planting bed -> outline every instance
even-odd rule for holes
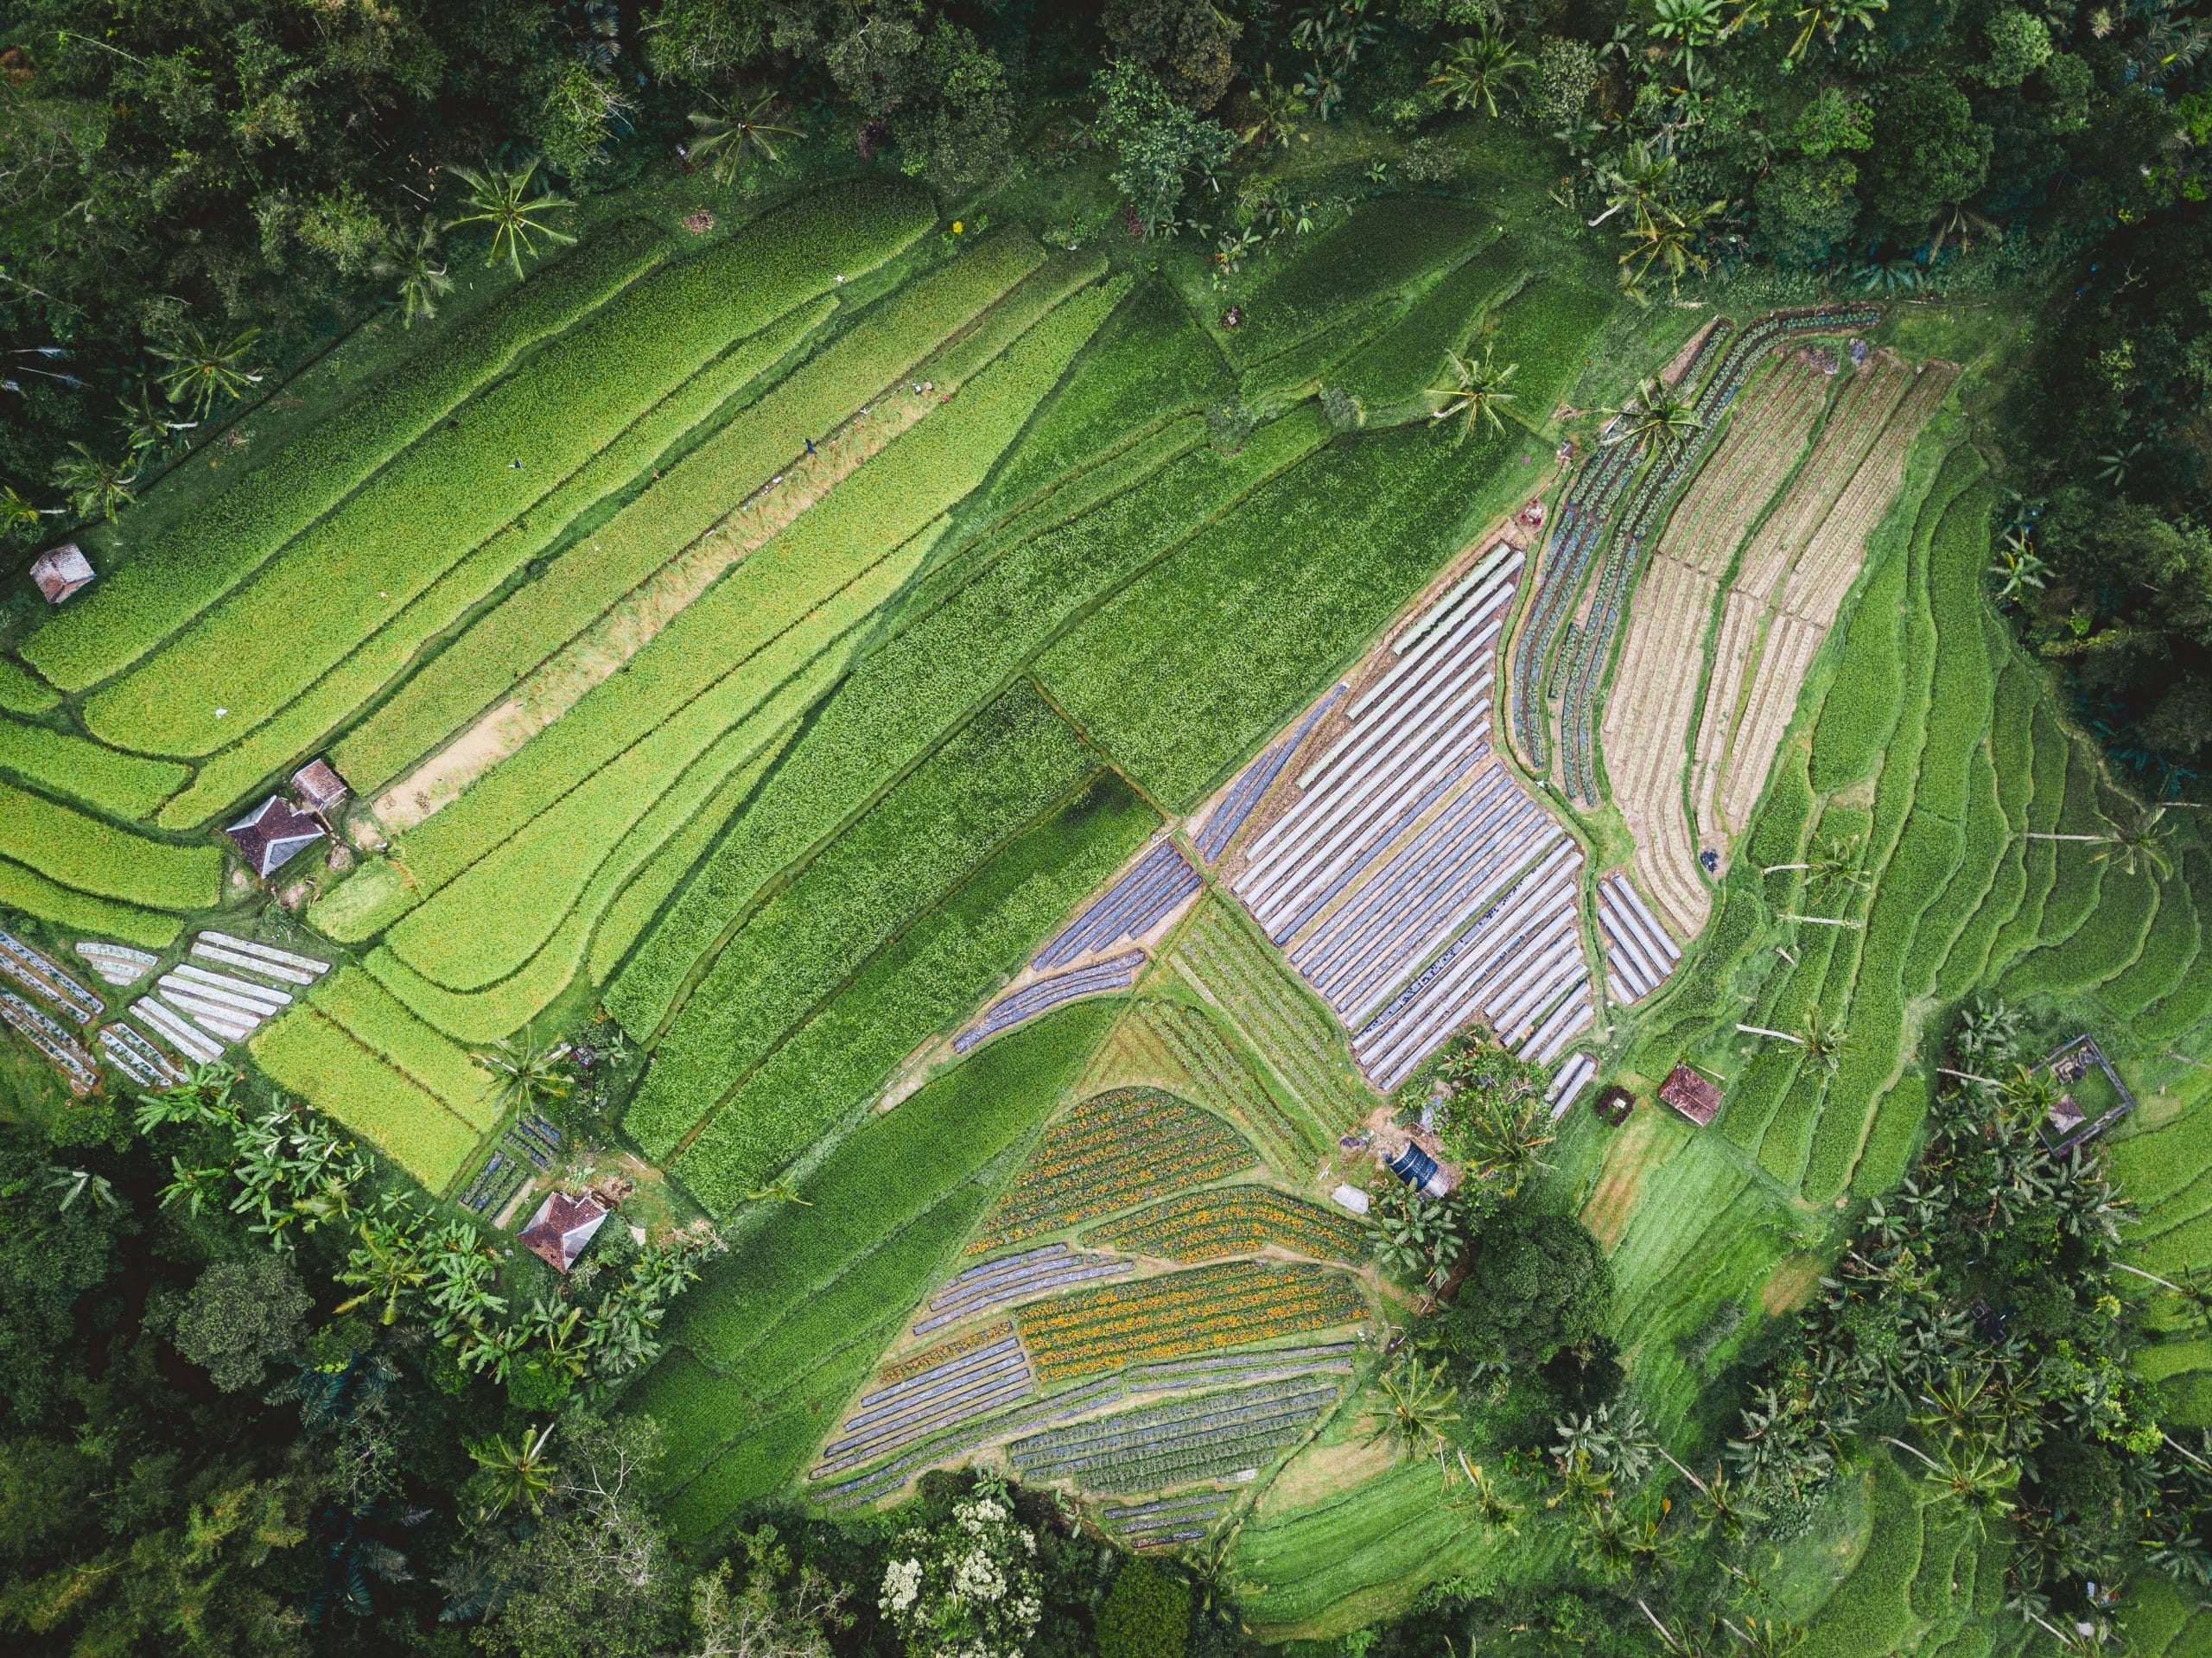
[[[1178,1195],[1084,1234],[1085,1246],[1109,1245],[1126,1253],[1152,1255],[1179,1262],[1196,1262],[1257,1252],[1270,1246],[1321,1260],[1356,1261],[1364,1251],[1364,1235],[1357,1224],[1342,1214],[1262,1186],[1232,1186]]]
[[[1054,1382],[1087,1375],[1135,1362],[1174,1358],[1357,1323],[1366,1318],[1368,1308],[1355,1280],[1335,1270],[1314,1267],[1234,1262],[1198,1267],[1131,1283],[1077,1291],[1027,1306],[1016,1316],[1022,1343],[1040,1377]]]

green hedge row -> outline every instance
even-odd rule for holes
[[[1873,772],[1902,708],[1903,610],[1906,590],[1906,557],[1901,550],[1885,558],[1866,581],[1846,625],[1835,679],[1825,696],[1813,734],[1810,777],[1813,788],[1824,795],[1845,788]]]
[[[567,328],[671,252],[668,238],[648,225],[627,220],[598,234],[575,252],[541,270],[486,311],[444,331],[401,368],[245,474],[230,488],[141,547],[40,630],[20,651],[24,658],[65,691],[80,690],[122,670],[258,567],[535,342]]]
[[[1014,841],[867,964],[851,985],[793,1033],[723,1105],[672,1168],[710,1211],[726,1216],[777,1170],[866,1102],[900,1060],[930,1036],[963,1020],[1016,970],[1057,924],[1159,828],[1160,819],[1121,780],[1107,773],[1047,822]]]
[[[2026,855],[2033,843],[2024,840],[2031,796],[2037,787],[2033,737],[2041,678],[1999,648],[2002,661],[1994,690],[1989,762],[1995,784],[1999,816],[1994,829],[2005,841],[1986,894],[1968,918],[1938,970],[1934,991],[1940,1001],[1956,1001],[1984,980],[1996,935],[2017,911],[2027,890]],[[1970,837],[1976,832],[1970,804],[1968,830]]]
[[[925,194],[911,188],[859,184],[807,196],[693,258],[664,265],[472,401],[459,420],[427,433],[239,590],[196,620],[155,657],[87,701],[84,717],[95,735],[148,752],[194,757],[215,752],[232,733],[270,717],[500,526],[529,511],[655,404],[740,339],[832,289],[836,273],[873,268],[912,243],[935,216]],[[218,702],[230,708],[227,726],[213,715]]]
[[[519,588],[472,626],[338,746],[340,769],[367,787],[379,786],[512,688],[557,647],[727,516],[745,496],[789,461],[807,435],[821,436],[910,369],[944,337],[1007,290],[1041,257],[1028,238],[1006,235],[920,279],[865,313],[853,326],[691,451],[632,503],[563,551],[536,580]],[[866,470],[832,494],[862,481]]]
[[[263,1027],[248,1043],[255,1062],[279,1088],[303,1096],[313,1106],[373,1144],[432,1192],[443,1192],[475,1153],[480,1136],[433,1096],[311,1007],[292,1010]]]
[[[687,1130],[710,1113],[793,1026],[893,935],[1052,803],[1066,796],[1096,761],[1049,706],[1026,682],[981,714],[822,851],[723,946],[656,1048],[653,1062],[625,1121],[629,1132],[655,1160],[666,1160]]]
[[[0,708],[14,713],[36,714],[55,706],[60,699],[56,692],[13,660],[0,656]]]
[[[1347,313],[1401,291],[1435,270],[1456,264],[1497,232],[1495,224],[1462,201],[1409,195],[1382,198],[1357,209],[1349,219],[1297,247],[1282,263],[1268,262],[1243,305],[1241,324],[1220,336],[1230,356],[1241,366],[1260,363],[1317,334]]]
[[[1978,746],[1968,765],[1969,782],[1958,869],[1916,928],[1900,978],[1906,998],[1916,1001],[1929,996],[1974,918],[1988,905],[2013,840],[2013,829],[2005,818],[1994,772],[1985,750]]]
[[[1494,243],[1439,281],[1405,315],[1344,365],[1338,383],[1371,419],[1395,411],[1406,419],[1420,416],[1424,392],[1438,384],[1448,351],[1481,350],[1476,333],[1482,313],[1502,299],[1522,276],[1524,268],[1510,245]],[[1521,406],[1516,394],[1516,406],[1524,416],[1541,421],[1550,411]]]
[[[179,918],[101,899],[63,886],[34,869],[0,856],[0,908],[16,910],[83,937],[118,940],[160,951],[175,940],[184,924]]]
[[[2024,867],[2021,898],[1993,937],[1984,971],[1986,976],[1996,976],[2035,942],[2042,912],[2056,878],[2057,842],[2024,839],[2024,832],[2045,833],[2056,829],[2068,814],[2067,794],[2073,785],[2070,745],[2044,697],[2037,696],[2030,705],[2028,726],[2033,770],[2032,792],[2027,804],[2022,854]],[[2000,746],[1998,762],[2005,763]]]
[[[212,906],[219,899],[224,855],[213,846],[174,846],[156,842],[9,784],[0,782],[0,855],[16,860],[60,883],[86,893],[156,909],[187,911]]]
[[[2071,972],[2063,960],[2063,947],[2088,924],[2098,908],[2107,886],[2121,879],[2111,861],[2094,857],[2099,848],[2084,842],[2038,842],[2056,848],[2055,879],[2038,914],[2032,950],[2013,962],[1998,983],[2006,994],[2026,994],[2014,985],[2066,982]],[[2098,775],[2096,759],[2087,745],[2068,737],[2062,740],[2066,757],[2066,803],[2057,825],[2062,833],[2094,835],[2103,832],[2104,820],[2099,810],[2117,811],[2121,804],[2103,789]]]
[[[836,312],[836,301],[826,298],[796,310],[737,345],[670,394],[523,517],[500,530],[436,580],[366,641],[245,740],[219,752],[202,763],[192,786],[163,809],[158,820],[166,827],[193,827],[305,754],[411,668],[425,646],[548,549],[588,535],[613,498],[637,487],[664,456],[729,401],[766,377]],[[341,750],[340,770],[365,793],[387,780],[383,775],[353,772]],[[403,697],[423,676],[419,671],[399,693]]]
[[[942,386],[957,387],[973,378],[1040,320],[1077,292],[1106,276],[1111,266],[1103,253],[1056,254],[1030,272],[963,332],[924,362],[918,373]],[[1002,233],[1000,241],[1012,241],[1012,233]],[[1024,236],[1020,245],[1030,245]]]
[[[2193,873],[2202,870],[2203,854],[2190,847],[2171,876],[2162,883],[2158,911],[2135,962],[2101,988],[2100,1001],[2119,1017],[2133,1024],[2152,1006],[2178,988],[2195,965],[2202,941],[2202,919],[2195,903]]]
[[[315,989],[309,1005],[433,1096],[473,1128],[486,1133],[496,1125],[500,1114],[494,1096],[493,1075],[466,1051],[423,1023],[375,980],[357,968],[343,965]]]
[[[633,1032],[649,1032],[659,1024],[694,962],[772,875],[863,804],[887,778],[926,752],[965,711],[987,698],[1097,596],[1113,590],[1320,441],[1321,426],[1308,414],[1262,429],[1232,458],[1202,450],[1174,463],[1131,492],[1001,554],[994,564],[866,656],[815,717],[789,757],[608,988],[607,1005]]]
[[[143,819],[187,781],[190,770],[180,764],[123,753],[77,735],[54,728],[0,718],[0,766],[37,785],[117,816]]]

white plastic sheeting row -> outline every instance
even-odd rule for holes
[[[1598,886],[1598,914],[1606,945],[1606,969],[1609,983],[1624,1002],[1640,1000],[1663,983],[1680,958],[1680,950],[1642,898],[1624,877],[1617,873],[1605,876]]]

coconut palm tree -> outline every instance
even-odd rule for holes
[[[1535,62],[1494,27],[1485,26],[1477,35],[1459,39],[1446,48],[1445,56],[1431,66],[1430,86],[1442,90],[1456,110],[1478,109],[1492,118],[1498,115],[1497,93],[1516,87],[1535,67]]]
[[[1669,455],[1703,429],[1703,422],[1692,402],[1656,377],[1648,377],[1640,383],[1630,402],[1607,411],[1613,427],[1601,441],[1606,448],[1631,442],[1645,455]]]
[[[1726,35],[1720,0],[1655,0],[1655,22],[1647,27],[1649,36],[1672,44],[1671,60],[1688,73],[1694,73],[1696,54],[1716,45]]]
[[[1763,875],[1788,871],[1807,872],[1809,885],[1818,887],[1847,887],[1863,891],[1871,885],[1871,878],[1863,868],[1863,841],[1857,837],[1830,836],[1825,839],[1815,856],[1805,861],[1781,863],[1763,868]]]
[[[1415,1457],[1444,1452],[1448,1428],[1459,1419],[1456,1386],[1445,1383],[1440,1367],[1428,1365],[1418,1354],[1409,1354],[1403,1361],[1378,1375],[1376,1381],[1384,1405],[1373,1439],[1389,1440],[1399,1453]]]
[[[495,264],[504,254],[517,276],[522,276],[524,255],[538,253],[534,238],[543,238],[550,245],[572,245],[577,238],[550,223],[551,214],[573,209],[574,202],[550,190],[531,190],[539,163],[535,157],[519,168],[503,168],[487,162],[479,168],[448,168],[467,187],[464,205],[468,210],[447,221],[447,228],[480,222],[491,227],[486,265]]]
[[[1789,1042],[1800,1046],[1821,1071],[1833,1073],[1847,1043],[1847,1033],[1840,1025],[1822,1021],[1816,1006],[1808,1009],[1806,1024],[1797,1031],[1783,1031],[1742,1023],[1736,1025],[1738,1032]]]
[[[1678,293],[1681,281],[1693,269],[1702,275],[1709,263],[1703,251],[1704,238],[1714,221],[1726,213],[1728,204],[1724,198],[1701,203],[1652,200],[1646,201],[1638,215],[1622,233],[1631,246],[1618,260],[1622,289],[1638,301],[1645,300],[1644,286],[1655,267],[1665,270],[1673,292]]]
[[[767,90],[734,113],[726,110],[690,112],[688,119],[696,134],[690,150],[695,158],[712,158],[712,175],[716,183],[726,187],[736,179],[755,155],[773,165],[780,159],[772,138],[798,136],[796,129],[772,124],[768,118],[779,95]]]
[[[67,492],[79,518],[104,518],[112,521],[123,508],[135,502],[134,486],[139,477],[135,454],[126,456],[121,462],[111,462],[97,455],[81,441],[71,442],[69,454],[58,463],[54,473],[54,481]]]
[[[142,379],[132,396],[118,399],[121,412],[112,422],[121,429],[129,454],[135,460],[165,446],[175,433],[193,429],[200,423],[196,421],[169,420],[155,403],[150,385]]]
[[[172,337],[151,346],[152,354],[171,365],[158,377],[170,403],[190,407],[196,420],[205,419],[219,397],[230,401],[242,396],[248,386],[261,383],[263,372],[245,368],[246,355],[261,330],[250,326],[227,340],[211,340],[197,324],[188,324]]]
[[[566,1069],[568,1050],[565,1043],[538,1044],[531,1027],[526,1026],[519,1038],[500,1039],[492,1051],[476,1052],[475,1060],[493,1073],[489,1087],[500,1112],[527,1110],[567,1097],[573,1083]]]
[[[437,302],[454,286],[447,265],[435,257],[439,227],[434,216],[425,214],[413,236],[378,259],[374,267],[377,275],[398,278],[397,291],[402,311],[403,327],[410,328],[414,320],[435,317]]]
[[[2122,819],[2099,812],[2106,829],[2101,834],[2028,831],[2024,839],[2088,843],[2097,847],[2091,861],[2116,861],[2127,876],[2135,876],[2139,864],[2161,881],[2171,875],[2173,826],[2164,822],[2168,808],[2164,804],[2143,809]]]
[[[48,1166],[48,1188],[63,1192],[59,1203],[59,1210],[67,1211],[81,1197],[89,1196],[95,1206],[111,1212],[123,1207],[111,1183],[105,1177],[85,1169]]]
[[[1514,395],[1504,389],[1518,372],[1518,364],[1497,365],[1494,361],[1494,346],[1486,343],[1480,360],[1446,350],[1448,381],[1428,390],[1425,395],[1432,405],[1431,418],[1439,422],[1456,414],[1465,414],[1461,442],[1484,421],[1500,432],[1505,429],[1499,411],[1513,403]]]
[[[1625,210],[1640,218],[1644,216],[1648,206],[1664,198],[1679,166],[1679,159],[1665,149],[1639,142],[1630,148],[1623,162],[1600,173],[1600,185],[1608,192],[1606,210],[1586,222],[1592,228]]]
[[[10,485],[0,485],[0,542],[34,538],[39,531],[42,517],[60,515],[66,509],[39,509]]]
[[[556,1425],[550,1422],[534,1432],[525,1427],[516,1444],[510,1445],[504,1434],[467,1445],[470,1456],[483,1472],[480,1483],[485,1501],[480,1517],[490,1521],[515,1508],[536,1515],[552,1490],[556,1467],[545,1452]]]
[[[1452,1502],[1470,1507],[1486,1527],[1516,1536],[1522,1508],[1500,1492],[1482,1467],[1468,1460],[1464,1451],[1454,1445],[1452,1455],[1469,1489],[1465,1498],[1453,1498]]]
[[[333,1309],[338,1316],[372,1301],[382,1303],[378,1322],[388,1327],[396,1321],[402,1300],[420,1290],[429,1275],[411,1211],[387,1209],[381,1213],[365,1217],[357,1227],[358,1242],[349,1253],[345,1267],[334,1275],[339,1282],[360,1292]]]

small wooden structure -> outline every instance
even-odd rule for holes
[[[1610,1127],[1618,1127],[1626,1121],[1633,1108],[1636,1097],[1632,1091],[1624,1086],[1616,1084],[1608,1087],[1593,1100],[1592,1109],[1595,1115]]]
[[[2094,1038],[2085,1032],[2051,1052],[2037,1069],[2047,1070],[2064,1090],[2038,1126],[2041,1137],[2053,1153],[2063,1153],[2104,1132],[2134,1109],[2137,1102]],[[2088,1110],[2099,1112],[2093,1119]]]
[[[48,603],[59,604],[91,582],[96,573],[78,544],[69,541],[48,549],[35,560],[30,569],[31,577]]]
[[[322,837],[325,831],[314,818],[297,810],[280,797],[273,795],[226,830],[255,873],[266,879],[304,848]]]
[[[1718,1085],[1687,1064],[1677,1064],[1660,1088],[1659,1098],[1695,1125],[1704,1127],[1711,1125],[1723,1100]]]
[[[306,811],[327,818],[327,813],[350,796],[350,787],[325,757],[318,756],[293,774],[291,782]]]
[[[523,1245],[563,1274],[567,1274],[604,1223],[609,1211],[596,1197],[588,1195],[575,1196],[556,1191],[548,1196],[520,1236]]]

